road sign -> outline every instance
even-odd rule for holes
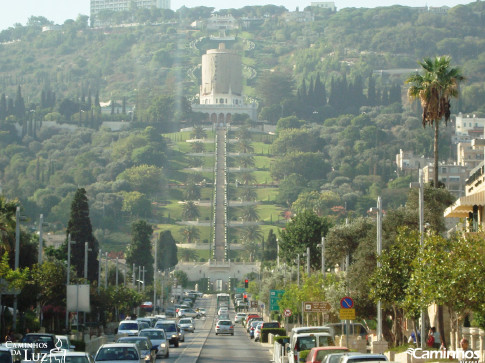
[[[245,288],[237,287],[235,289],[236,294],[237,293],[245,293],[246,289]]]
[[[341,308],[344,309],[348,309],[353,308],[354,304],[354,302],[352,298],[350,297],[345,297],[341,299],[340,304]]]
[[[270,290],[270,304],[269,309],[270,311],[274,311],[279,310],[279,301],[284,293],[285,293],[285,290]]]
[[[304,302],[304,312],[327,312],[331,310],[331,304],[328,302],[323,302]]]
[[[292,311],[289,309],[285,309],[283,314],[284,314],[285,317],[290,317],[292,315]]]
[[[351,308],[342,308],[344,309],[340,309],[339,313],[341,321],[342,320],[355,320],[355,309]]]

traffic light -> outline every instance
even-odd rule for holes
[[[242,301],[247,302],[248,301],[247,296],[247,294],[244,294],[243,297],[244,300]]]
[[[249,280],[247,279],[245,279],[245,288],[249,288],[248,287]]]

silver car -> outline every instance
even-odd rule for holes
[[[71,363],[94,363],[94,359],[90,354],[85,352],[81,352],[65,351],[64,350],[57,353],[51,353],[42,357],[41,363],[50,363],[54,362]]]
[[[156,356],[162,356],[168,359],[169,355],[169,343],[166,336],[164,329],[157,329],[153,328],[151,329],[144,329],[140,331],[139,336],[145,336],[149,338],[152,343],[152,348],[156,349]]]
[[[222,334],[227,334],[234,335],[234,326],[231,320],[219,320],[216,324],[215,330],[215,334],[217,335]]]
[[[98,350],[95,356],[95,362],[98,363],[100,362],[105,363],[118,363],[121,359],[125,363],[144,363],[144,358],[142,358],[137,346],[135,343],[109,343],[101,346]]]
[[[137,344],[141,357],[144,358],[145,362],[150,363],[155,363],[156,359],[156,355],[155,350],[152,346],[151,340],[147,337],[133,336],[135,337],[121,337],[117,339],[116,343],[133,343]]]
[[[186,331],[194,333],[195,329],[195,325],[194,321],[190,318],[183,318],[178,321],[178,325],[180,329]]]

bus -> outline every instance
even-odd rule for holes
[[[225,293],[221,293],[217,294],[217,309],[218,309],[223,306],[225,306],[229,308],[230,296],[229,294]]]

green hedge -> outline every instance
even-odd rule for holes
[[[306,360],[307,355],[309,354],[310,350],[303,350],[302,352],[301,350],[299,356],[300,362],[305,362]]]
[[[74,345],[75,347],[75,351],[79,351],[84,352],[85,350],[85,342],[81,340],[71,340],[71,345]]]
[[[274,338],[274,341],[280,343],[278,344],[285,345],[287,343],[289,343],[289,338],[290,340],[289,336],[278,336]]]
[[[286,336],[286,329],[282,328],[265,328],[261,330],[261,343],[267,343],[268,341],[268,334],[272,333],[273,334],[275,335]]]

